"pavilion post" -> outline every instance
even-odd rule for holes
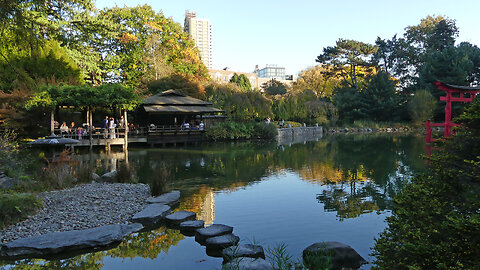
[[[92,113],[93,110],[92,109],[89,105],[88,107],[88,111],[87,116],[88,114],[88,120],[89,134],[89,146],[91,150],[93,146],[92,129],[93,129],[92,122],[93,122],[92,119],[93,118]]]
[[[128,126],[127,113],[127,109],[124,109],[124,151],[127,151],[128,145]]]
[[[53,134],[54,132],[55,125],[54,124],[55,120],[54,119],[54,113],[55,109],[53,109],[51,110],[50,123],[50,134]]]

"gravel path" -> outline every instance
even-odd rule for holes
[[[93,183],[78,186],[65,190],[45,192],[38,195],[43,198],[44,208],[40,210],[37,214],[15,225],[10,226],[0,231],[0,242],[5,243],[20,238],[53,232],[86,229],[109,224],[114,224],[129,223],[130,218],[136,213],[142,210],[146,204],[146,199],[150,197],[150,189],[146,184]]]

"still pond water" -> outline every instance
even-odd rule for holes
[[[235,234],[241,238],[241,243],[257,243],[271,249],[284,243],[295,260],[301,257],[302,250],[314,242],[325,241],[338,241],[350,245],[362,256],[369,261],[374,260],[369,255],[376,236],[386,227],[385,218],[390,215],[392,200],[414,174],[425,169],[425,162],[420,156],[425,153],[423,138],[407,135],[394,136],[384,135],[338,135],[294,144],[255,142],[202,144],[195,146],[182,146],[174,148],[131,148],[128,152],[128,164],[135,172],[137,181],[149,184],[153,192],[158,194],[175,188],[183,193],[179,209],[193,211],[208,224],[218,223],[233,226]],[[151,231],[135,234],[113,249],[81,255],[61,260],[45,260],[35,259],[16,261],[9,269],[58,269],[62,268],[87,269],[221,269],[222,259],[208,256],[204,247],[195,242],[193,237],[186,237],[176,230],[161,227]],[[125,153],[114,153],[109,155],[97,154],[93,156],[97,166],[111,169],[124,162]],[[369,269],[367,265],[361,269]]]

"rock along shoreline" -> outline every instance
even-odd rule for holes
[[[151,197],[149,185],[143,184],[101,183],[92,182],[94,183],[79,185],[69,189],[45,192],[38,195],[43,199],[44,207],[36,214],[23,221],[0,230],[0,243],[6,243],[17,239],[42,235],[54,232],[61,232],[94,228],[106,225],[119,224],[131,224],[131,217],[143,209],[147,204],[147,199]]]

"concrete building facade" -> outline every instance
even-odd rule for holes
[[[201,59],[207,68],[212,68],[212,27],[208,19],[202,19],[196,18],[196,12],[187,10],[185,13],[184,29],[194,41],[196,46],[199,50]]]
[[[229,83],[230,80],[235,73],[239,75],[244,74],[248,79],[253,89],[260,89],[262,88],[262,84],[272,79],[273,78],[261,78],[257,76],[257,73],[238,72],[238,71],[223,70],[209,69],[209,72],[211,79],[217,82],[222,83]],[[292,85],[293,81],[294,80],[287,80],[283,79],[276,79],[279,81],[287,85]]]

